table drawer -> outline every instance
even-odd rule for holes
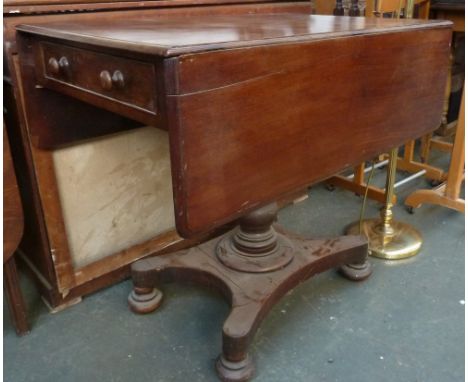
[[[156,91],[156,76],[154,64],[139,61],[56,44],[47,42],[40,42],[38,56],[41,63],[39,76],[46,87],[49,81],[53,82],[55,90],[60,90],[61,86],[74,88],[76,90],[90,93],[95,96],[103,97],[117,101],[127,106],[156,114],[157,110]]]

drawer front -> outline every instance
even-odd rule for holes
[[[69,86],[79,90],[116,101],[129,107],[148,111],[153,114],[157,114],[156,85],[156,77],[155,68],[153,64],[95,52],[46,42],[41,42],[39,47],[42,73],[38,73],[47,86],[48,81],[54,81],[54,89],[57,89],[57,85]]]

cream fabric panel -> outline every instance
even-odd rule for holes
[[[143,242],[171,229],[175,226],[169,152],[169,144],[167,132],[150,127],[144,127],[72,146],[54,151],[53,156],[64,219],[71,253],[75,267],[80,267],[134,245]]]

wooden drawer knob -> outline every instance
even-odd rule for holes
[[[111,90],[112,88],[112,79],[111,74],[106,70],[102,70],[100,74],[100,79],[101,85],[104,90]]]
[[[64,56],[58,60],[54,57],[51,57],[48,61],[48,65],[49,71],[53,74],[57,75],[60,74],[68,76],[70,75],[70,65],[68,59]]]
[[[61,57],[58,63],[59,64],[60,72],[63,74],[68,76],[70,73],[70,66],[69,62],[67,58],[63,56],[64,57]]]
[[[115,72],[111,75],[109,71],[105,70],[103,70],[100,74],[100,79],[101,85],[104,90],[110,90],[114,88],[120,89],[124,87],[125,86],[125,82],[123,74],[119,70],[113,71]]]
[[[53,74],[59,74],[60,70],[59,64],[57,59],[55,57],[51,57],[48,62],[48,67],[49,71]]]
[[[115,87],[119,89],[120,89],[124,88],[125,84],[125,80],[123,74],[119,70],[115,70],[112,76],[112,81]]]

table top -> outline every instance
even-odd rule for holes
[[[111,22],[54,23],[19,26],[19,54],[24,83],[30,84],[26,94],[28,105],[35,110],[30,126],[40,140],[81,128],[83,103],[75,103],[73,97],[97,107],[91,114],[109,125],[110,119],[97,113],[102,108],[168,130],[177,232],[187,238],[208,232],[253,210],[324,179],[346,168],[427,133],[439,126],[446,81],[452,23],[448,21],[399,20],[283,14],[271,15],[239,15],[116,19]],[[101,72],[118,70],[130,81],[121,89],[110,92],[102,91]],[[53,57],[65,57],[74,75],[61,77],[56,81],[48,80],[51,75],[45,68]],[[149,120],[128,107],[137,105],[143,95],[159,106]],[[66,110],[66,114],[54,113],[51,119],[45,110]],[[44,78],[41,87],[34,86],[38,78]]]
[[[200,15],[187,17],[181,16],[171,16],[144,18],[128,18],[116,19],[111,22],[94,21],[60,23],[56,22],[43,25],[19,25],[17,30],[60,39],[135,52],[169,56],[213,50],[308,41],[367,34],[377,34],[437,27],[445,27],[451,22],[438,20],[421,20],[413,19],[397,20],[377,18],[321,16],[298,14],[254,14],[250,15]]]

